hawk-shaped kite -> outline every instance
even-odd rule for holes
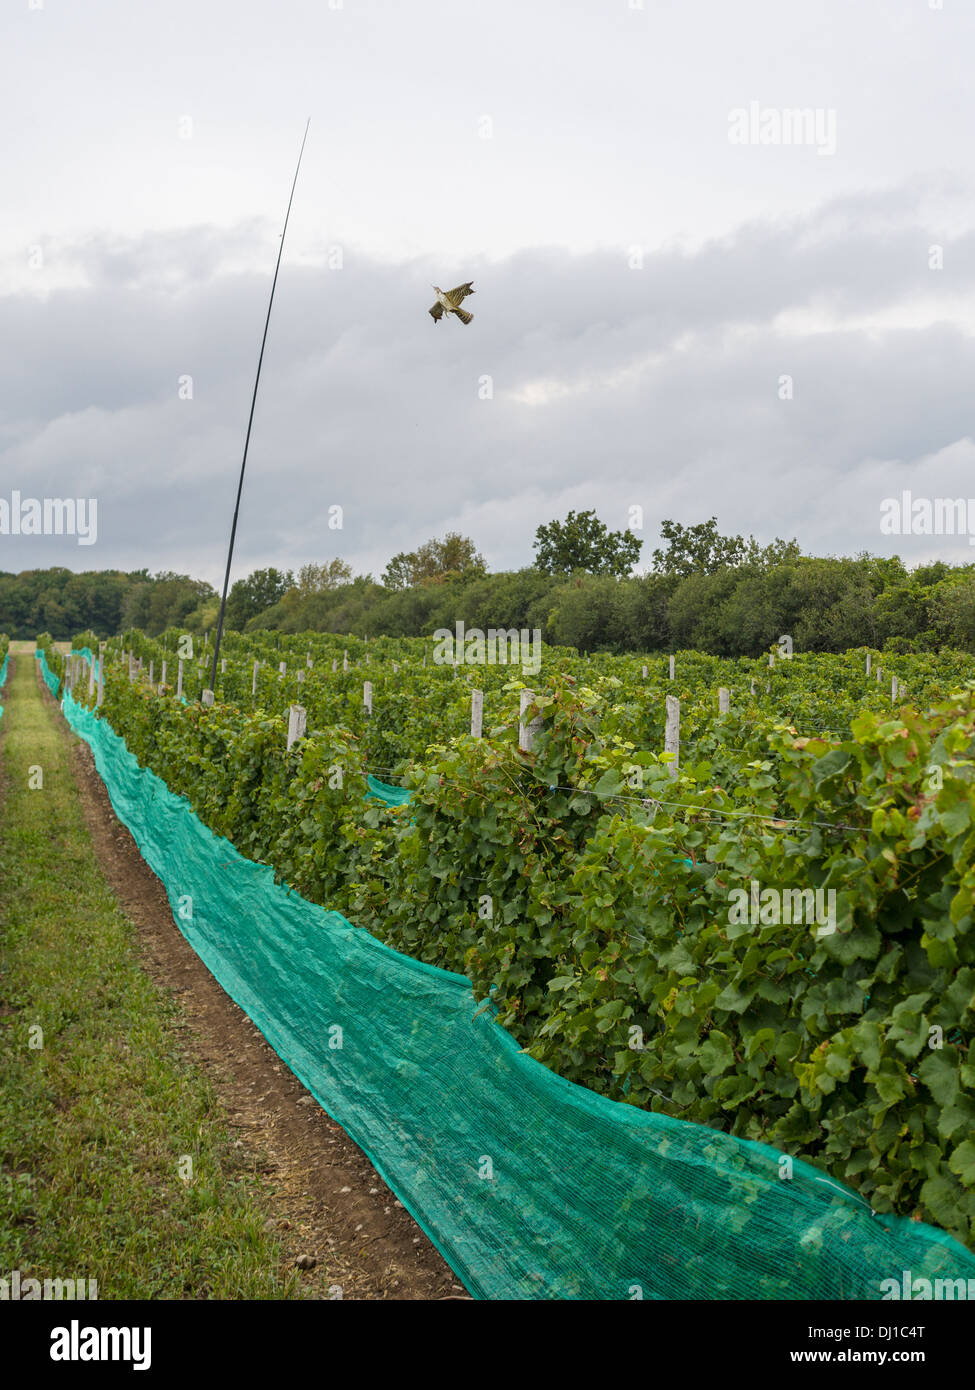
[[[464,297],[474,293],[472,282],[468,282],[444,293],[438,286],[433,286],[437,293],[437,301],[429,311],[435,322],[439,322],[440,318],[446,313],[456,315],[464,325],[471,323],[473,314],[460,307]]]

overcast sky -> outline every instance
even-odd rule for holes
[[[97,543],[83,547],[75,537],[0,535],[0,568],[171,568],[219,583],[278,238],[305,120],[312,118],[274,306],[244,491],[233,576],[340,556],[379,576],[391,554],[453,529],[472,535],[493,570],[530,563],[536,526],[591,506],[615,530],[643,512],[644,567],[665,517],[691,524],[716,514],[722,531],[797,538],[807,552],[975,560],[966,536],[883,536],[880,503],[889,496],[971,497],[975,532],[975,180],[970,149],[975,122],[975,6],[968,0],[735,0],[140,0],[7,0],[0,12],[3,214],[0,229],[0,496],[97,498]],[[430,319],[433,290],[474,279],[471,325]],[[328,529],[329,507],[342,507],[343,529]],[[808,127],[780,113],[809,110]]]

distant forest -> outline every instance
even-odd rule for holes
[[[366,635],[422,636],[461,620],[469,627],[540,628],[545,641],[588,651],[669,651],[691,648],[724,656],[756,656],[789,633],[797,650],[838,651],[857,646],[920,651],[946,647],[975,652],[975,565],[953,566],[940,561],[910,570],[896,557],[821,558],[802,555],[796,543],[777,541],[763,548],[750,538],[720,536],[714,519],[689,528],[665,521],[660,529],[667,543],[643,575],[631,574],[642,544],[627,532],[611,533],[590,513],[538,529],[535,564],[515,571],[488,573],[471,540],[453,534],[392,558],[381,580],[357,575],[340,559],[292,571],[261,569],[234,584],[228,600],[226,627],[239,630],[320,631]],[[154,635],[174,626],[198,633],[215,626],[220,596],[205,582],[169,572],[73,571],[58,568],[0,575],[0,633],[30,639],[43,630],[60,640],[88,630],[103,638],[135,626]]]

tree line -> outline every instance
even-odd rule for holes
[[[752,537],[722,536],[714,518],[690,527],[664,520],[659,531],[663,540],[645,574],[632,574],[642,543],[629,532],[610,532],[592,512],[570,513],[566,520],[538,527],[533,565],[491,575],[471,539],[453,533],[392,558],[381,580],[354,573],[341,558],[290,570],[259,569],[233,585],[228,600],[226,626],[237,630],[324,631],[364,635],[421,636],[461,620],[469,627],[540,628],[546,641],[587,651],[663,651],[692,648],[722,656],[756,656],[789,633],[797,650],[838,651],[862,645],[919,651],[948,647],[975,652],[975,566],[936,562],[909,570],[899,558],[803,556],[797,543],[778,539],[763,547]],[[173,625],[200,632],[215,624],[219,599],[212,586],[184,575],[52,570],[0,575],[0,631],[27,638],[44,629],[60,640],[86,628],[104,637],[132,626],[154,635]]]
[[[202,631],[215,620],[220,598],[209,583],[166,571],[151,576],[146,569],[128,572],[113,570],[76,573],[66,568],[57,567],[18,573],[0,572],[0,629],[15,639],[31,640],[41,631],[49,632],[55,640],[64,640],[85,629],[106,637],[135,626],[153,634],[171,626],[182,626],[190,631]]]

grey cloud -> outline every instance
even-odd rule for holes
[[[571,507],[593,506],[612,526],[625,526],[631,503],[647,509],[646,559],[663,515],[693,522],[715,513],[726,529],[795,536],[811,551],[970,555],[933,537],[894,543],[878,534],[879,501],[902,486],[953,496],[963,486],[975,345],[955,306],[975,283],[972,233],[948,239],[945,272],[928,271],[925,250],[938,231],[923,220],[923,188],[912,186],[841,198],[806,217],[751,222],[695,251],[648,251],[642,271],[628,269],[625,246],[577,255],[555,247],[526,250],[501,260],[377,262],[344,245],[342,270],[284,261],[270,334],[243,504],[235,574],[263,564],[293,565],[338,554],[378,574],[391,554],[454,526],[471,532],[495,569],[529,562],[534,527]],[[2,488],[32,495],[98,495],[99,543],[82,549],[60,537],[0,538],[0,569],[51,564],[175,568],[219,580],[276,242],[269,224],[252,222],[225,233],[201,229],[63,246],[62,255],[85,274],[86,286],[4,298],[0,372],[8,388],[0,431]],[[933,297],[944,305],[944,320],[923,327],[867,330],[843,323]],[[431,285],[474,277],[473,325],[430,320]],[[783,311],[827,305],[837,325],[820,332],[785,332],[774,324]],[[776,385],[784,372],[795,379],[795,399],[780,401]],[[345,508],[344,531],[327,530],[327,507]],[[178,380],[193,377],[193,400],[178,400]],[[483,379],[491,378],[493,399],[478,399]],[[232,268],[266,262],[266,273]]]

